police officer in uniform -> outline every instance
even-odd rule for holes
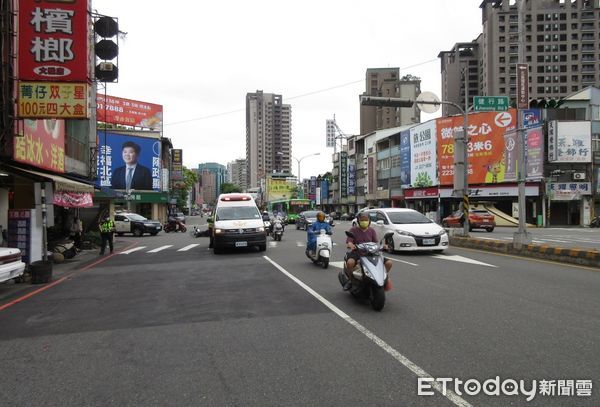
[[[113,254],[113,234],[115,230],[115,226],[113,221],[110,218],[108,214],[104,214],[102,222],[99,223],[99,227],[101,235],[101,242],[100,255],[104,255],[104,251],[107,243],[108,243],[110,249],[110,253]]]

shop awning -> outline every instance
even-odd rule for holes
[[[95,188],[91,185],[69,179],[65,177],[55,174],[46,173],[38,171],[31,170],[18,167],[10,166],[10,167],[20,171],[34,175],[39,177],[48,179],[54,182],[54,191],[67,192],[93,193]]]

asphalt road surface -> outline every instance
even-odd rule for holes
[[[269,241],[268,251],[242,250],[215,256],[208,248],[208,240],[180,233],[118,238],[121,250],[68,279],[0,311],[0,406],[345,406],[450,406],[454,405],[519,406],[600,405],[600,273],[587,268],[454,248],[442,254],[394,254],[393,290],[387,293],[386,307],[379,313],[342,291],[336,278],[344,253],[343,232],[347,223],[335,227],[332,265],[326,270],[313,265],[304,255],[305,232],[287,226],[282,242]],[[514,395],[487,395],[476,387],[489,379],[490,394],[495,380],[499,391]],[[512,388],[510,380],[520,381],[533,398],[528,402],[526,393]],[[428,378],[442,379],[434,390]],[[467,388],[456,382],[472,379]],[[447,390],[441,385],[447,377]]]

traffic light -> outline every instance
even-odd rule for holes
[[[562,105],[564,100],[562,99],[548,98],[550,99],[542,98],[540,99],[532,99],[529,104],[530,109],[531,108],[548,109],[554,109],[558,108]]]
[[[98,62],[95,67],[95,76],[98,81],[103,82],[116,82],[118,78],[118,35],[119,31],[118,26],[118,22],[116,18],[105,16],[101,16],[94,21],[94,51]]]

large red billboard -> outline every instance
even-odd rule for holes
[[[105,95],[97,95],[97,107],[96,111],[97,117],[97,121],[102,122],[138,127],[160,130],[162,129],[163,111],[162,105],[155,104],[128,99]]]
[[[18,24],[17,28],[18,44],[18,78],[22,80],[45,81],[66,81],[87,82],[89,70],[89,25],[88,0],[19,0],[18,5]]]
[[[515,130],[516,126],[516,110],[512,109],[505,112],[491,112],[468,114],[468,133],[469,137],[468,150],[468,184],[498,183],[505,181],[505,175],[507,167],[507,153],[505,147],[505,134]],[[462,130],[464,122],[463,116],[456,116],[437,119],[439,180],[441,185],[452,185],[454,172],[454,138],[457,131]]]

